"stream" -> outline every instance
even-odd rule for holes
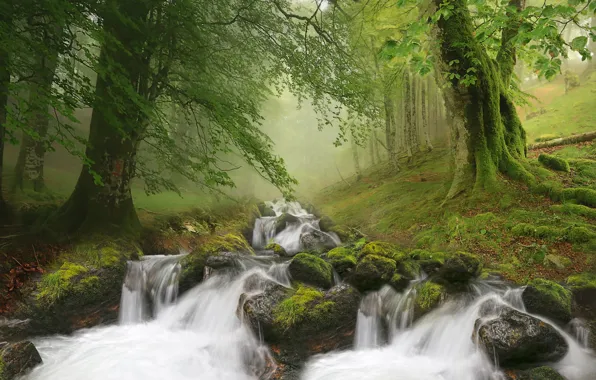
[[[180,260],[184,255],[168,256],[148,256],[139,261],[129,262],[122,293],[119,324],[81,330],[70,336],[54,336],[33,340],[44,362],[26,376],[25,380],[216,380],[268,379],[275,366],[269,349],[243,320],[241,304],[242,294],[259,294],[269,281],[290,287],[287,264],[267,255],[240,258],[239,269],[216,271],[200,284],[182,295],[178,296],[178,279],[181,271]],[[412,305],[416,295],[415,282],[425,280],[423,276],[400,293],[387,286],[363,296],[358,316],[353,349],[313,356],[306,364],[300,376],[302,380],[498,380],[505,379],[493,360],[479,348],[472,336],[483,305],[488,301],[524,311],[520,289],[513,289],[498,281],[475,282],[466,298],[449,301],[413,323]],[[298,217],[298,221],[288,225],[279,233],[275,234],[275,217],[260,218],[255,224],[253,243],[258,252],[271,239],[290,252],[298,252],[302,247],[301,235],[305,232],[320,231],[317,220],[296,203],[270,203],[277,216],[285,212]],[[560,362],[551,365],[570,380],[595,380],[596,362],[593,352],[586,348],[587,333],[579,321],[573,321],[574,336],[558,328],[569,345],[569,352]],[[333,243],[339,244],[338,236],[326,235]]]

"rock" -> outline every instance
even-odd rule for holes
[[[572,293],[574,302],[578,311],[584,319],[596,319],[596,273],[585,272],[580,274],[572,275],[566,279],[566,283]]]
[[[353,242],[364,237],[357,229],[344,225],[335,225],[330,228],[328,232],[334,232],[339,238],[342,242],[346,243]]]
[[[181,294],[195,286],[203,280],[205,269],[207,265],[207,259],[211,256],[218,255],[219,253],[226,252],[239,255],[253,255],[254,252],[244,237],[232,234],[225,235],[212,235],[198,247],[189,254],[183,258],[180,262],[182,268],[179,280],[179,290]]]
[[[514,367],[521,364],[527,364],[558,361],[565,356],[569,347],[564,337],[552,326],[536,318],[508,307],[504,307],[498,318],[483,322],[480,318],[476,322],[475,331],[477,331],[479,341],[486,351],[489,357],[496,357],[500,366],[505,367]]]
[[[34,367],[43,362],[35,346],[29,340],[17,343],[9,344],[0,349],[0,379],[5,380],[11,380],[19,378],[24,375]]]
[[[518,370],[513,370],[505,371],[505,380],[566,380],[566,378],[559,374],[557,371],[550,367],[543,366],[541,367],[533,368],[529,370],[524,371]]]
[[[369,255],[383,256],[384,257],[389,258],[397,262],[402,260],[406,258],[406,255],[402,252],[394,245],[390,243],[379,241],[375,241],[365,244],[360,253],[360,257],[363,257]]]
[[[299,281],[326,289],[331,288],[333,281],[333,270],[331,265],[319,257],[306,253],[298,253],[290,262],[288,270],[293,280]]]
[[[443,279],[451,283],[464,283],[480,275],[482,268],[480,261],[477,257],[471,254],[463,252],[457,252],[446,259],[444,264],[439,273],[439,276]]]
[[[413,280],[420,277],[421,271],[421,267],[418,261],[410,260],[406,260],[399,264],[397,269],[400,274],[405,278],[409,280]]]
[[[270,251],[274,252],[273,253],[278,255],[282,257],[287,256],[289,256],[285,250],[282,246],[276,243],[270,243],[265,246],[265,250]]]
[[[297,223],[300,221],[298,217],[295,216],[287,213],[284,213],[277,217],[275,227],[276,234],[278,234],[286,228],[288,224]]]
[[[417,292],[414,307],[414,318],[417,319],[424,315],[441,304],[444,300],[446,295],[446,290],[444,286],[430,281],[425,281],[417,286],[416,290]]]
[[[548,266],[553,267],[557,269],[564,269],[572,265],[572,263],[571,259],[567,258],[568,257],[552,254],[550,254],[545,256],[544,263]]]
[[[538,278],[531,281],[522,294],[522,299],[526,308],[529,313],[541,315],[559,323],[564,324],[568,323],[571,319],[571,292],[560,285],[554,282],[547,280]]]
[[[206,262],[206,266],[210,267],[214,269],[233,268],[239,266],[239,260],[241,256],[240,254],[228,252],[221,252],[207,257]]]
[[[289,289],[279,284],[268,281],[261,293],[246,300],[243,305],[243,309],[253,330],[262,334],[269,339],[275,340],[275,331],[273,311],[282,300],[288,296]],[[254,279],[247,279],[245,291],[251,291],[257,287],[261,287],[262,278],[259,276],[255,276]],[[247,298],[244,294],[241,298]]]
[[[446,254],[442,252],[430,252],[425,250],[417,249],[409,252],[409,257],[417,262],[420,268],[425,273],[430,275],[434,273],[438,272],[445,262]]]
[[[356,266],[351,280],[355,287],[361,291],[375,290],[379,289],[382,285],[390,282],[396,270],[396,262],[386,257],[370,254],[360,260],[360,261]]]
[[[350,272],[356,266],[357,260],[355,256],[350,249],[343,247],[338,247],[329,251],[326,255],[329,262],[340,276],[344,276]]]
[[[316,353],[326,352],[340,348],[349,347],[352,343],[360,297],[358,291],[349,285],[343,284],[335,286],[326,292],[322,292],[314,288],[299,284],[295,290],[283,290],[274,287],[260,295],[248,300],[245,304],[244,309],[252,327],[271,347],[277,361],[285,366],[300,366],[307,358]]]
[[[408,286],[410,282],[410,280],[398,273],[395,273],[391,278],[389,282],[389,283],[394,289],[398,291],[402,291],[406,289]]]
[[[321,231],[328,232],[332,231],[332,229],[335,224],[328,216],[323,216],[319,221],[319,227]]]
[[[275,211],[269,206],[264,202],[260,202],[257,206],[261,216],[264,217],[275,217],[276,215]]]
[[[315,252],[322,252],[336,247],[336,243],[331,237],[331,236],[323,232],[314,230],[300,234],[300,240],[304,249],[308,251]]]

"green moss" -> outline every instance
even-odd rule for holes
[[[4,373],[5,364],[1,355],[0,356],[0,380],[7,380]]]
[[[323,293],[313,288],[300,284],[295,291],[290,289],[291,296],[285,299],[277,305],[273,312],[274,321],[283,329],[286,330],[299,323],[305,319],[307,311],[308,305],[312,302],[323,298]],[[323,311],[320,308],[319,312]]]
[[[547,196],[553,200],[556,201],[563,199],[563,187],[560,182],[552,181],[546,181],[531,185],[530,188],[533,193],[542,195]]]
[[[596,289],[596,273],[588,272],[583,272],[585,273],[577,274],[573,275],[567,278],[566,283],[570,288],[572,290]]]
[[[361,250],[360,257],[371,255],[381,256],[392,259],[396,261],[401,261],[407,256],[402,252],[400,252],[398,248],[394,245],[390,243],[379,241],[374,241],[365,245]]]
[[[542,367],[533,368],[529,370],[525,371],[525,373],[528,377],[527,380],[566,380],[566,378],[564,377],[551,367],[542,366]]]
[[[396,262],[393,260],[386,257],[375,255],[367,255],[358,263],[354,271],[354,276],[353,280],[355,287],[362,291],[369,290],[374,290],[379,288],[380,286],[389,282],[396,270]]]
[[[542,294],[543,300],[549,300],[551,304],[554,303],[564,309],[570,314],[571,312],[571,292],[555,282],[541,278],[537,278],[530,281],[527,285],[535,289]],[[544,306],[549,307],[549,304]]]
[[[593,239],[596,239],[596,233],[591,231],[585,227],[571,227],[567,234],[567,240],[573,243],[583,243],[588,242]]]
[[[300,253],[295,255],[289,265],[289,273],[294,280],[300,281],[323,288],[327,288],[331,287],[333,280],[333,270],[331,265],[319,257],[306,253]]]
[[[418,249],[411,251],[409,254],[410,258],[411,258],[415,260],[435,260],[443,264],[447,255],[443,252],[431,251],[430,251]]]
[[[234,252],[249,253],[254,254],[253,250],[243,236],[234,234],[227,234],[222,236],[218,235],[213,236],[200,247],[199,246],[198,250],[209,253],[228,252]]]
[[[538,161],[547,167],[554,170],[559,171],[569,172],[570,170],[569,163],[564,159],[547,154],[539,154]]]
[[[284,248],[278,244],[276,243],[270,243],[265,246],[265,250],[271,250],[276,254],[281,256],[285,256],[286,254],[286,252]]]
[[[353,268],[357,264],[357,260],[355,256],[350,249],[343,247],[338,247],[333,249],[327,253],[327,259],[336,270],[336,271],[340,272],[344,271],[349,268]]]
[[[441,285],[434,283],[435,282],[426,281],[417,288],[417,292],[415,304],[419,315],[425,314],[426,313],[440,304],[444,297],[445,293],[445,288]]]
[[[569,214],[582,216],[591,219],[596,220],[596,209],[587,206],[576,204],[567,203],[560,205],[554,205],[550,207],[555,211],[564,213]]]
[[[89,271],[85,266],[67,262],[60,267],[60,269],[52,273],[45,274],[38,285],[38,290],[37,299],[49,303],[53,302],[74,288],[73,278],[81,275]]]
[[[419,277],[421,271],[421,267],[419,263],[413,260],[408,260],[401,262],[398,267],[398,269],[399,273],[403,275],[404,277],[409,279],[411,280],[416,278]]]
[[[574,200],[581,204],[592,207],[596,207],[596,190],[588,188],[583,188],[567,188],[562,191],[562,196],[564,200]]]
[[[519,223],[512,228],[512,233],[519,236],[527,236],[544,239],[553,240],[559,239],[568,241],[572,243],[586,243],[596,238],[596,233],[585,227],[579,226],[575,226],[567,228],[559,228],[548,226],[539,226],[537,227],[527,223]]]

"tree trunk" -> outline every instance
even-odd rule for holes
[[[420,152],[419,133],[420,128],[419,117],[419,111],[420,111],[418,102],[419,92],[419,81],[418,77],[415,73],[412,78],[411,91],[411,105],[412,121],[410,133],[411,144],[411,148],[414,154]]]
[[[369,137],[369,141],[368,145],[369,147],[369,151],[371,163],[372,165],[376,165],[377,164],[375,154],[375,145],[376,139],[374,133],[374,131],[371,131],[371,133]]]
[[[394,113],[393,102],[389,95],[385,91],[384,98],[385,120],[385,138],[386,148],[388,153],[389,159],[390,164],[394,169],[399,170],[396,152],[395,147],[395,122]]]
[[[557,138],[552,140],[536,143],[528,145],[528,150],[532,150],[550,147],[566,145],[575,144],[583,142],[595,140],[596,138],[596,131],[593,131],[561,138]]]
[[[354,137],[352,133],[351,139],[351,143],[352,153],[354,165],[354,169],[358,179],[362,178],[361,177],[361,170],[360,166],[358,150],[358,146]]]
[[[588,66],[582,74],[581,78],[585,80],[593,73],[596,72],[596,42],[589,37],[588,48],[592,54],[592,59],[588,61]],[[591,28],[596,28],[596,16],[593,15],[591,18]]]
[[[6,50],[8,45],[4,39],[8,39],[8,36],[2,35],[0,39],[0,220],[3,220],[9,216],[9,208],[4,198],[3,185],[3,160],[5,140],[5,127],[7,120],[8,100],[10,80],[10,67],[9,52]],[[12,19],[9,9],[2,9],[8,12],[0,12],[0,23],[4,25],[5,28],[9,28],[12,23]]]
[[[428,115],[427,102],[428,95],[427,86],[428,82],[427,78],[422,78],[421,95],[421,105],[422,123],[422,127],[425,140],[426,147],[428,151],[432,151],[433,147],[431,142],[430,135],[428,119]]]
[[[511,75],[515,61],[515,50],[510,43],[515,34],[510,30],[503,32],[504,38],[499,55],[501,64],[498,68],[474,37],[474,28],[465,0],[450,0],[449,5],[454,7],[449,18],[441,17],[438,22],[438,26],[442,63],[460,62],[445,68],[452,74],[456,74],[458,78],[465,78],[470,72],[474,72],[475,80],[465,86],[454,75],[446,96],[451,99],[448,104],[454,127],[455,141],[455,174],[447,198],[452,198],[472,186],[476,190],[491,190],[496,185],[497,173],[501,172],[513,178],[533,182],[534,178],[518,161],[526,155],[525,134],[513,103],[508,96],[507,88],[510,78],[503,78],[504,75]],[[442,0],[435,0],[437,8],[442,5]]]
[[[57,25],[40,39],[50,52],[40,52],[33,67],[33,77],[30,84],[29,103],[29,127],[36,138],[32,138],[30,133],[23,132],[19,154],[15,170],[14,189],[24,190],[29,189],[38,192],[45,190],[43,169],[44,165],[47,141],[46,141],[50,117],[48,111],[51,92],[58,60],[58,49],[56,45],[62,36],[62,29],[61,25]]]
[[[410,73],[407,71],[405,71],[404,76],[404,93],[403,110],[405,119],[404,128],[404,146],[406,155],[410,161],[412,157],[412,134],[413,124],[412,115],[413,117],[412,108],[412,99],[411,86]]]
[[[149,32],[144,24],[151,6],[151,2],[136,0],[138,1],[121,2],[109,0],[103,16],[104,31],[110,34],[117,42],[107,38],[102,45],[98,64],[101,68],[97,81],[95,99],[90,127],[89,144],[85,153],[92,163],[89,168],[83,167],[74,191],[67,202],[62,206],[57,216],[67,232],[96,232],[137,233],[140,225],[133,203],[131,192],[131,181],[134,175],[137,150],[147,123],[145,114],[140,103],[147,89],[147,76],[150,60],[145,49]]]

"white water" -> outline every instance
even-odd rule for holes
[[[253,232],[252,246],[256,249],[263,249],[270,242],[276,243],[283,247],[287,253],[292,254],[298,253],[304,248],[301,240],[301,236],[306,233],[314,231],[322,234],[331,242],[336,246],[342,243],[336,234],[332,232],[327,233],[320,230],[319,221],[314,215],[310,214],[297,202],[289,202],[281,199],[273,202],[265,202],[267,206],[272,208],[276,215],[275,217],[263,217],[256,220]],[[276,235],[276,219],[286,213],[297,217],[297,222],[291,223],[287,223],[285,228]]]
[[[273,264],[257,259],[247,262],[245,271],[237,275],[215,275],[179,298],[178,303],[167,305],[168,301],[173,301],[173,286],[177,287],[177,262],[174,257],[155,257],[140,263],[135,263],[131,266],[123,290],[132,284],[133,292],[123,293],[121,315],[123,324],[84,330],[68,337],[50,337],[35,342],[44,363],[32,371],[27,380],[189,380],[193,379],[212,380],[232,379],[237,380],[255,379],[266,375],[269,352],[236,315],[241,294],[247,291],[258,293],[267,280],[289,285],[284,264]],[[143,310],[147,309],[146,297],[136,297],[142,293],[141,288],[145,291],[145,295],[161,299],[155,319],[143,322],[142,313],[133,313],[132,308],[137,307]],[[144,273],[143,281],[138,280],[139,272]]]
[[[482,305],[488,301],[513,307],[523,311],[521,296],[522,289],[508,289],[481,283],[473,287],[476,294],[472,299],[464,299],[448,302],[412,324],[411,320],[412,306],[411,302],[415,296],[415,287],[410,287],[402,295],[387,287],[365,297],[358,315],[355,350],[327,354],[313,357],[307,365],[302,380],[499,380],[505,377],[494,364],[494,359],[487,357],[472,338],[475,322],[480,316]],[[569,380],[594,380],[596,376],[596,359],[591,351],[586,349],[569,335],[558,328],[569,344],[569,353],[559,362],[552,365]],[[388,325],[388,329],[380,329],[381,321]],[[386,340],[390,343],[379,347],[379,343]]]

